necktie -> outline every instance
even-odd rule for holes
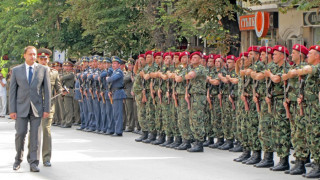
[[[32,67],[29,67],[29,74],[28,78],[29,84],[31,84],[32,76],[33,76]]]

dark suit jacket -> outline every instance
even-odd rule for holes
[[[9,112],[12,113],[17,113],[17,117],[27,117],[30,111],[30,106],[32,109],[32,111],[35,117],[42,117],[43,112],[50,112],[51,94],[50,77],[48,68],[39,64],[36,65],[33,71],[33,74],[31,83],[29,86],[28,80],[26,74],[26,67],[25,63],[22,64],[12,69],[12,73],[10,85],[10,93],[9,97],[10,101]]]

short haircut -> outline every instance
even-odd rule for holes
[[[37,48],[33,46],[28,46],[24,48],[24,54],[26,54],[26,52],[30,49],[35,49],[37,52]]]

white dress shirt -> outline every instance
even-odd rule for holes
[[[32,74],[34,71],[34,69],[37,65],[37,63],[34,63],[34,64],[30,66],[26,63],[25,64],[26,68],[26,72],[27,80],[29,79],[29,67],[32,67]]]

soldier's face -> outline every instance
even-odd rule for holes
[[[162,57],[161,56],[157,56],[156,55],[155,60],[157,64],[161,64],[162,61]]]
[[[214,65],[214,59],[210,58],[208,60],[207,66],[209,67],[213,67]]]
[[[146,64],[146,60],[142,57],[140,57],[139,60],[141,66],[144,66]]]
[[[165,63],[166,65],[170,65],[171,64],[171,60],[172,60],[171,56],[165,56]]]
[[[235,65],[235,61],[233,60],[227,60],[227,63],[225,64],[228,64],[228,69],[230,70],[234,69]]]
[[[180,57],[176,55],[175,54],[173,59],[176,64],[180,63],[179,58]]]
[[[112,67],[114,70],[120,68],[121,64],[119,62],[115,61],[113,62],[112,63]]]
[[[39,65],[40,64],[46,66],[48,65],[49,60],[50,59],[46,58],[41,57],[43,58],[38,58]]]
[[[260,58],[262,62],[267,62],[267,56],[266,51],[265,53],[264,51],[260,53]]]
[[[274,63],[278,64],[278,63],[282,62],[283,59],[284,61],[284,54],[278,51],[275,51],[273,54],[273,59]]]
[[[206,66],[207,63],[205,59],[202,59],[201,65],[202,64],[204,66]]]
[[[35,49],[32,48],[28,49],[24,55],[25,60],[28,65],[33,65],[34,63],[37,59],[37,53],[36,49]]]
[[[202,59],[199,55],[195,54],[197,55],[193,55],[191,60],[191,64],[194,65],[199,65],[202,61]]]
[[[219,58],[215,60],[215,67],[220,67],[218,68],[222,67],[221,61],[223,60],[220,58]]]
[[[308,56],[308,63],[311,64],[315,64],[317,61],[318,60],[319,62],[320,58],[320,53],[313,49],[309,51]]]
[[[128,64],[128,70],[132,71],[133,67],[133,64],[129,63],[131,64]]]
[[[93,60],[93,64],[92,62],[94,68],[96,68],[98,65],[98,61],[97,60]]]
[[[188,56],[186,55],[187,56],[182,56],[181,59],[181,63],[183,64],[187,64],[188,60]]]
[[[146,57],[146,63],[148,63],[148,64],[152,62],[152,55],[148,54]]]
[[[295,61],[293,62],[298,63],[300,60],[300,52],[295,50],[292,50],[291,57],[292,55],[292,61]],[[302,57],[302,54],[301,55]]]

